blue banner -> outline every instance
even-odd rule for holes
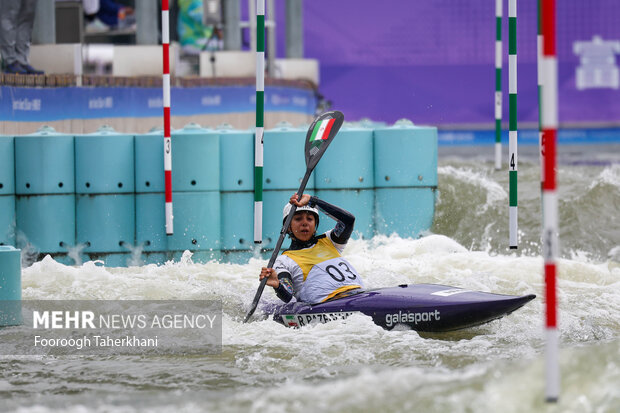
[[[99,87],[36,88],[0,86],[0,121],[24,121],[31,122],[75,119],[118,118],[130,117],[137,118],[162,116],[163,100],[162,89],[153,88],[121,87]],[[171,88],[171,116],[181,116],[207,114],[255,112],[255,88],[248,86]],[[290,112],[314,115],[317,101],[314,91],[289,87],[268,87],[265,92],[265,112]]]

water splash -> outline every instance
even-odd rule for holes
[[[122,241],[120,245],[130,251],[130,256],[127,261],[127,266],[140,266],[144,264],[141,256],[144,249],[146,243],[144,242],[137,245],[134,245],[130,243]]]
[[[77,244],[73,246],[63,245],[66,248],[68,257],[73,260],[76,266],[79,266],[83,264],[82,254],[84,249],[88,247],[90,243],[84,243],[80,244]]]
[[[22,268],[30,267],[32,265],[36,262],[40,254],[40,252],[34,244],[30,243],[27,237],[24,232],[18,229],[16,232],[16,244],[17,248],[21,249],[21,264]]]

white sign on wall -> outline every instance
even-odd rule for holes
[[[580,90],[592,88],[609,88],[618,89],[620,86],[620,76],[618,67],[616,61],[615,54],[620,54],[620,41],[615,40],[604,40],[599,36],[594,35],[591,41],[577,41],[573,43],[573,52],[580,57],[580,64],[576,70],[576,88]]]

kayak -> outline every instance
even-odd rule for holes
[[[516,310],[535,298],[534,294],[520,296],[497,294],[470,290],[449,286],[433,284],[413,284],[394,287],[361,291],[344,297],[316,304],[293,302],[276,306],[273,310],[273,320],[289,327],[301,327],[314,323],[323,323],[334,320],[344,319],[356,313],[360,313],[370,316],[376,324],[388,330],[401,325],[417,331],[428,332],[444,332],[476,326],[502,317]]]

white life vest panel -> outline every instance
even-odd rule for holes
[[[328,231],[325,237],[320,238],[316,244],[309,248],[285,251],[276,261],[274,267],[277,273],[288,271],[291,275],[296,299],[303,302],[316,303],[325,301],[345,291],[364,287],[363,281],[351,263],[342,257],[340,253],[344,249],[344,245],[334,243],[331,239],[331,231]]]

